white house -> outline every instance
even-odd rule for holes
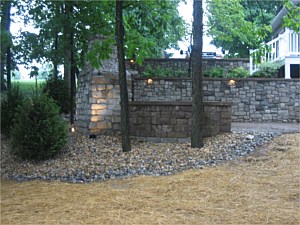
[[[267,43],[271,51],[264,54],[266,55],[261,58],[261,62],[277,62],[280,66],[284,67],[284,76],[286,79],[295,78],[299,78],[300,68],[300,33],[297,33],[292,30],[288,28],[282,28],[282,18],[287,15],[288,11],[286,8],[283,8],[277,15],[271,23],[274,33],[273,40]],[[256,64],[254,58],[251,54],[259,50],[250,50],[250,72],[251,75],[258,70],[259,64]],[[291,0],[296,5],[300,5],[300,0]]]

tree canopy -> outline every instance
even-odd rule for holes
[[[44,61],[52,62],[53,65],[62,64],[66,60],[65,56],[66,54],[65,50],[69,48],[69,43],[66,36],[72,30],[74,37],[74,44],[75,60],[77,68],[81,68],[87,56],[95,67],[100,60],[109,56],[111,43],[115,41],[115,6],[113,1],[92,1],[88,0],[78,1],[72,1],[72,11],[67,12],[70,1],[22,0],[14,0],[18,2],[19,8],[18,13],[26,23],[30,21],[39,31],[37,34],[33,32],[23,31],[15,39],[15,51],[19,62],[26,63],[31,63],[33,59],[39,62]],[[162,50],[171,47],[177,47],[177,41],[184,37],[185,33],[185,24],[183,19],[179,15],[177,9],[180,0],[172,1],[163,0],[159,1],[147,1],[124,1],[125,46],[125,54],[127,58],[136,57],[139,63],[146,57],[156,57],[161,55]],[[89,38],[99,34],[107,36],[107,43],[100,46],[90,55],[86,56]]]
[[[249,49],[255,49],[263,42],[268,40],[272,32],[270,24],[283,5],[283,1],[272,1],[250,0],[208,0],[207,4],[208,12],[208,33],[213,39],[213,43],[218,47],[223,47],[224,49],[229,50],[229,54],[233,57],[236,53],[238,57],[249,57]]]

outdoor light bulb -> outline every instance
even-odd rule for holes
[[[132,58],[130,61],[131,64],[134,64],[134,60]]]
[[[75,128],[73,126],[71,129],[72,134],[73,133],[75,132]]]
[[[232,79],[228,81],[228,85],[233,86],[235,86],[236,82],[236,81]]]
[[[153,84],[153,80],[152,79],[148,79],[147,82],[147,84]]]

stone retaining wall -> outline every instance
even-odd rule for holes
[[[252,121],[261,122],[299,122],[300,108],[299,104],[300,94],[300,84],[299,79],[249,79],[235,79],[235,85],[230,85],[228,79],[204,78],[203,83],[204,101],[211,101],[232,102],[232,121],[237,122],[248,122]],[[191,91],[192,87],[191,78],[153,78],[153,84],[148,84],[146,78],[135,78],[133,81],[134,92],[133,93],[134,101],[191,101]]]
[[[131,134],[134,136],[143,137],[150,141],[159,142],[170,142],[174,141],[178,142],[186,140],[187,138],[191,136],[192,118],[192,104],[188,102],[130,102],[130,118]],[[212,102],[204,104],[204,136],[212,136],[224,132],[230,132],[231,128],[231,104],[218,102],[215,103]]]
[[[126,62],[126,67],[129,68],[137,70],[140,74],[142,73],[147,66],[149,66],[152,68],[157,68],[157,67],[165,69],[170,69],[174,71],[188,71],[189,65],[189,60],[185,59],[166,59],[163,58],[159,59],[145,59],[145,60],[142,65],[130,65],[130,61],[128,59]],[[204,70],[215,67],[220,67],[224,69],[225,75],[229,69],[237,68],[238,67],[242,67],[246,70],[249,70],[250,66],[250,62],[248,58],[226,59],[215,59],[207,58],[209,59],[204,58],[203,61],[203,68]]]

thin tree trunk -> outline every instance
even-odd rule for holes
[[[1,19],[1,31],[2,31],[4,35],[8,35],[5,38],[5,42],[1,41],[1,90],[6,90],[7,88],[10,92],[11,86],[11,59],[12,61],[11,54],[11,39],[10,26],[11,20],[10,16],[11,6],[11,1],[5,1],[1,3],[2,14]],[[6,65],[7,85],[6,87],[5,85],[5,81],[4,77],[5,71],[5,67]]]
[[[123,152],[127,152],[131,150],[130,134],[129,121],[129,108],[127,84],[125,64],[124,55],[124,31],[122,13],[122,1],[116,1],[116,29],[118,57],[119,71],[120,98],[121,112],[121,130],[122,144],[122,148]]]
[[[11,65],[12,61],[11,46],[11,42],[10,42],[7,48],[7,58],[6,62],[7,66],[7,85],[8,91],[11,91]],[[11,1],[8,1],[7,18],[7,25],[6,30],[9,34],[11,39],[10,25],[11,23],[10,13],[11,9]]]
[[[7,57],[6,62],[7,66],[6,64],[7,80],[7,88],[10,93],[11,89],[11,63],[12,59],[11,54],[11,49],[9,45],[7,48]]]
[[[64,10],[66,18],[64,22],[64,79],[66,83],[68,88],[70,88],[71,72],[71,49],[70,42],[71,38],[72,26],[71,19],[73,11],[73,2],[71,1],[66,1],[65,4],[65,8]]]
[[[76,67],[76,63],[74,57],[74,34],[72,30],[70,39],[71,53],[71,67],[70,82],[71,100],[70,118],[70,123],[73,124],[74,124],[75,105],[75,92],[76,88],[75,79]]]
[[[203,104],[202,79],[202,51],[203,39],[202,41],[203,35],[203,16],[202,1],[198,0],[194,0],[193,10],[194,9],[193,15],[194,19],[193,28],[193,35],[192,58],[192,77],[193,81],[192,94],[192,129],[191,146],[194,148],[199,148],[203,147],[203,113],[204,109]]]
[[[56,78],[57,80],[58,76],[58,62],[57,57],[53,57],[53,65],[54,69],[53,74],[54,78]],[[58,54],[58,33],[55,34],[54,47],[54,51],[57,56]]]

